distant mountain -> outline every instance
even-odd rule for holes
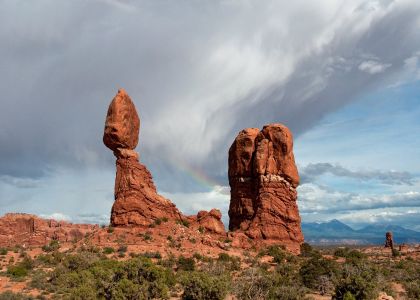
[[[349,226],[335,219],[328,222],[316,223],[302,223],[302,230],[305,237],[305,241],[314,244],[383,244],[385,240],[385,233],[390,230],[393,234],[395,244],[396,243],[420,243],[420,232],[415,231],[395,225],[391,225],[377,224],[369,225],[359,230],[355,230]]]

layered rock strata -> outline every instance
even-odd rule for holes
[[[138,143],[139,132],[140,128],[140,120],[133,102],[124,90],[120,89],[110,104],[106,118],[103,140],[104,144],[112,150],[117,159],[116,163],[115,200],[111,213],[111,224],[114,226],[121,226],[136,225],[147,226],[157,219],[162,218],[166,218],[175,220],[184,218],[172,202],[158,194],[152,179],[152,175],[146,167],[139,162],[139,155],[134,150]]]
[[[301,221],[298,210],[296,189],[299,183],[299,175],[295,164],[293,152],[293,138],[289,129],[281,124],[270,124],[263,127],[261,131],[255,127],[242,130],[237,136],[229,150],[229,183],[231,187],[231,198],[229,212],[230,221],[229,229],[233,231],[241,231],[251,238],[277,241],[291,248],[297,248],[303,241],[303,235],[301,229]]]
[[[0,244],[2,247],[19,245],[23,247],[34,246],[43,246],[53,240],[57,240],[63,242],[76,242],[82,240],[87,234],[91,234],[99,229],[99,225],[83,224],[73,224],[63,221],[58,221],[51,219],[43,219],[31,214],[17,213],[9,213],[0,218]]]

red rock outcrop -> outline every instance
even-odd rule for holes
[[[392,232],[386,232],[386,236],[385,245],[386,248],[390,248],[392,249],[394,248],[393,237]]]
[[[182,215],[172,202],[158,194],[150,173],[146,167],[139,162],[138,155],[133,149],[137,146],[140,126],[140,121],[133,102],[124,90],[120,89],[115,97],[110,104],[106,118],[103,140],[104,144],[113,151],[117,159],[116,163],[115,198],[111,213],[111,224],[114,226],[120,226],[135,225],[148,226],[155,220],[159,218],[178,219],[182,219]]]
[[[224,234],[225,230],[224,225],[221,220],[222,215],[220,210],[216,209],[213,209],[208,212],[206,211],[199,211],[195,219],[196,225],[197,223],[199,227],[202,227],[206,231],[219,234]]]
[[[82,240],[85,235],[93,232],[99,229],[99,225],[83,224],[73,224],[63,221],[58,221],[51,219],[43,219],[31,214],[17,213],[9,213],[0,218],[0,246],[13,246],[17,245],[26,246],[42,246],[49,243],[52,240],[58,240],[64,242],[76,242]]]
[[[293,152],[293,138],[289,129],[281,124],[268,124],[261,131],[255,127],[242,130],[238,135],[229,150],[229,183],[231,187],[231,198],[229,212],[230,221],[229,229],[233,231],[241,231],[251,238],[275,242],[283,244],[290,249],[298,251],[300,245],[303,241],[303,235],[301,229],[301,222],[296,202],[297,198],[296,188],[299,183],[299,175],[295,164]]]

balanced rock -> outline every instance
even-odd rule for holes
[[[299,246],[303,241],[303,235],[301,229],[301,221],[296,203],[297,197],[296,189],[299,183],[299,175],[295,164],[293,152],[293,138],[289,129],[281,124],[270,124],[263,127],[261,131],[255,127],[242,130],[238,135],[229,150],[229,183],[231,187],[231,198],[229,210],[230,223],[228,228],[233,231],[241,231],[253,239],[260,239],[283,244],[291,250],[299,251]]]
[[[117,94],[110,104],[106,118],[104,134],[103,140],[105,145],[112,150],[117,158],[116,164],[115,199],[111,213],[111,225],[116,226],[139,225],[148,226],[155,220],[161,218],[166,218],[174,220],[178,220],[182,219],[182,215],[171,201],[158,194],[152,179],[152,175],[146,167],[139,162],[138,153],[133,150],[137,145],[140,125],[140,120],[134,105],[132,101],[125,91],[121,89]]]
[[[119,148],[132,150],[137,146],[140,126],[140,120],[133,102],[124,89],[120,89],[109,106],[106,118],[103,140],[104,144],[113,151],[115,151]]]

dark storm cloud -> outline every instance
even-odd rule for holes
[[[362,181],[371,180],[376,180],[382,183],[392,185],[413,185],[415,178],[415,176],[407,172],[389,171],[352,171],[343,167],[339,165],[334,165],[330,163],[312,163],[300,169],[301,183],[305,183],[314,182],[316,178],[317,178],[327,173],[337,176],[351,178]]]
[[[136,103],[141,119],[140,151],[142,160],[149,164],[157,179],[159,188],[168,191],[189,190],[194,183],[179,172],[179,164],[201,170],[218,182],[225,183],[227,149],[236,134],[243,127],[259,127],[268,122],[284,122],[298,136],[326,114],[339,108],[379,85],[386,84],[403,68],[404,60],[420,49],[418,37],[420,4],[416,1],[355,1],[351,3],[332,1],[323,5],[303,1],[285,5],[280,1],[262,3],[222,2],[92,1],[2,1],[0,12],[0,87],[2,91],[0,117],[0,174],[16,177],[39,177],[49,173],[57,166],[68,168],[107,168],[112,172],[114,158],[101,142],[104,118],[108,104],[119,87],[124,87]]]

